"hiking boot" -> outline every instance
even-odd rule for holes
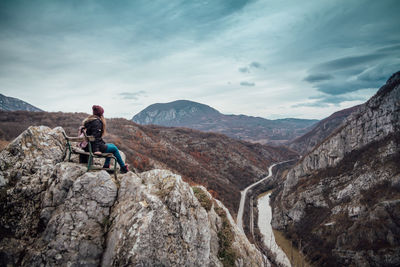
[[[114,173],[114,170],[112,169],[110,169],[110,165],[103,165],[103,167],[101,168],[106,169],[107,173],[112,174]]]
[[[123,174],[127,173],[129,171],[128,166],[128,164],[125,164],[125,166],[121,167],[120,173]]]

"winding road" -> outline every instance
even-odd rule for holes
[[[287,161],[276,163],[270,166],[268,170],[268,176],[267,176],[256,182],[250,185],[243,190],[241,192],[241,197],[239,209],[237,217],[237,224],[239,228],[243,231],[243,216],[244,206],[246,198],[246,193],[247,195],[248,190],[264,181],[272,176],[272,168],[277,165],[292,161],[294,160],[289,160]]]

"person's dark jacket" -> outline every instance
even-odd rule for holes
[[[107,147],[104,142],[102,138],[103,130],[103,124],[100,118],[94,115],[87,117],[83,122],[84,126],[86,129],[86,134],[89,136],[93,136],[95,137],[95,141],[91,142],[91,144],[93,152],[95,152],[99,151],[103,153],[105,152]],[[85,150],[89,148],[87,146]]]

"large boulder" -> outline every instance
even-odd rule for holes
[[[52,129],[45,126],[31,126],[6,147],[0,154],[0,188],[10,183],[15,184],[24,176],[31,175],[38,173],[36,176],[47,176],[51,171],[55,164],[63,160],[64,154],[64,138],[62,134],[63,129],[59,127]]]

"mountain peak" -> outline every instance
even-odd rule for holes
[[[290,140],[306,132],[309,126],[313,125],[318,120],[290,119],[270,120],[263,118],[244,115],[225,115],[213,108],[207,105],[187,100],[179,100],[167,103],[158,103],[149,106],[132,118],[134,122],[145,125],[152,124],[170,127],[184,127],[207,132],[212,132],[221,133],[234,138],[253,142],[277,144]]]
[[[385,85],[380,88],[376,94],[378,96],[383,96],[390,92],[399,84],[400,78],[400,71],[394,73],[388,80]]]
[[[30,111],[42,111],[42,110],[26,102],[16,98],[10,97],[8,97],[2,94],[0,94],[0,110],[15,111],[19,110]]]
[[[183,126],[187,123],[194,120],[200,120],[205,117],[210,116],[217,116],[221,114],[216,110],[207,105],[187,100],[176,100],[176,101],[165,103],[159,103],[153,104],[149,106],[139,113],[132,118],[133,121],[140,124],[157,124],[165,126]]]
[[[189,107],[202,107],[200,108],[216,111],[218,114],[219,112],[218,111],[211,107],[207,105],[200,103],[188,100],[175,100],[175,101],[164,103],[157,103],[153,104],[148,107],[149,109],[153,109],[157,108],[160,109],[170,109],[168,108],[183,109]]]

